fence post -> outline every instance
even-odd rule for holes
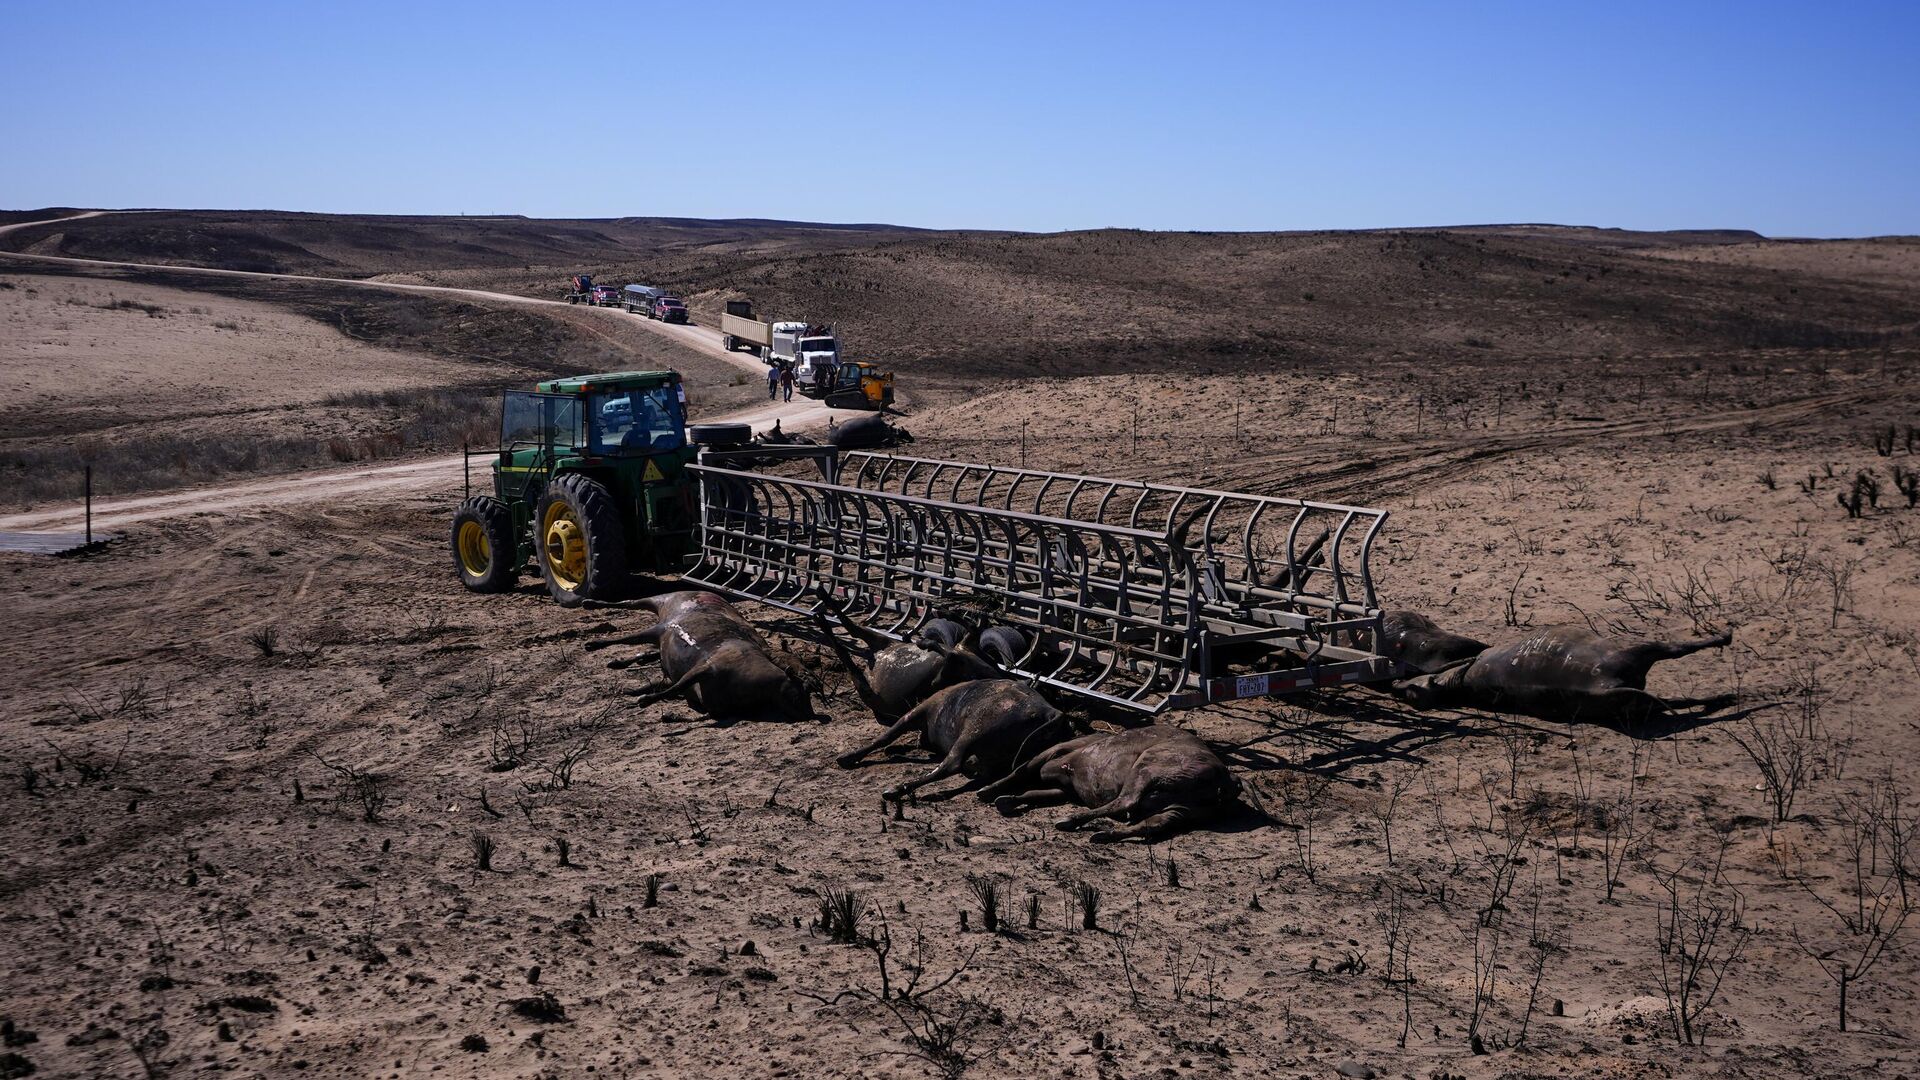
[[[470,497],[470,459],[468,455],[469,445],[468,440],[463,440],[462,448],[463,460],[463,499]]]
[[[91,512],[92,490],[91,478],[92,470],[91,463],[84,466],[85,539],[85,544],[90,547],[93,541],[93,537],[91,521],[92,516]]]
[[[1020,465],[1023,470],[1027,465],[1027,435],[1028,421],[1023,419],[1021,423],[1021,432]]]

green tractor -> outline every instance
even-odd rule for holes
[[[503,393],[500,444],[493,470],[493,494],[466,497],[453,518],[450,541],[459,578],[470,591],[493,593],[513,589],[530,559],[554,598],[564,605],[618,597],[632,571],[663,573],[680,570],[695,546],[698,521],[696,482],[686,468],[702,445],[736,445],[750,440],[750,429],[744,424],[685,425],[685,395],[677,371],[652,371],[593,375],[540,382],[532,392],[510,391]]]

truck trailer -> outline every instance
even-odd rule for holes
[[[666,295],[666,290],[658,287],[636,284],[628,284],[622,293],[622,305],[627,312],[651,315],[654,302],[657,298]]]
[[[830,326],[794,321],[761,321],[755,317],[749,301],[728,301],[722,319],[723,346],[730,352],[743,347],[767,363],[793,367],[797,386],[804,390],[812,388],[818,374],[830,365],[838,366],[840,354],[840,342]]]

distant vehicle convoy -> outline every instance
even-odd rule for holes
[[[758,320],[749,301],[727,301],[721,327],[724,348],[731,353],[743,347],[767,364],[792,368],[796,388],[804,395],[823,399],[831,408],[886,408],[893,403],[894,376],[870,363],[843,361],[841,342],[830,326],[797,321]],[[689,312],[684,300],[661,287],[632,283],[620,288],[594,284],[590,274],[571,277],[567,302],[623,307],[626,311],[669,323],[689,323]]]

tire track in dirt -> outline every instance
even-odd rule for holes
[[[203,591],[199,587],[201,581],[215,565],[226,559],[233,548],[244,545],[262,531],[258,525],[252,525],[224,533],[218,543],[210,544],[199,554],[170,574],[170,583],[158,602],[165,607],[183,599],[190,593]]]
[[[42,863],[24,865],[15,873],[0,875],[0,900],[62,880],[95,873],[125,854],[139,850],[156,835],[179,835],[233,813],[232,809],[216,790],[184,788],[143,799],[146,809],[123,828],[93,838],[90,843]],[[238,788],[242,779],[274,784],[291,773],[291,766],[333,738],[365,731],[364,715],[375,703],[367,703],[326,728],[310,731],[288,749],[262,759],[227,764],[229,787]]]

